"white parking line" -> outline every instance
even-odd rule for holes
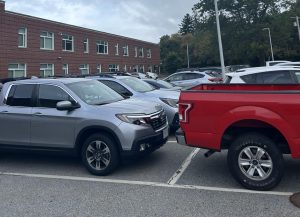
[[[189,155],[185,160],[180,167],[173,175],[168,181],[167,184],[172,185],[176,184],[176,183],[182,175],[183,173],[187,168],[191,162],[192,160],[197,154],[200,150],[199,148],[195,148]]]
[[[175,141],[171,140],[167,141],[169,143],[177,143],[176,139]]]
[[[106,183],[119,184],[136,185],[143,186],[158,187],[162,187],[180,189],[205,190],[203,191],[207,191],[226,192],[236,193],[259,194],[265,195],[286,196],[290,196],[294,193],[290,192],[267,191],[253,191],[244,189],[228,188],[211,187],[205,186],[183,185],[176,185],[178,184],[170,185],[165,183],[153,182],[135,181],[125,180],[111,179],[95,178],[87,177],[65,176],[52,175],[40,174],[32,174],[20,173],[4,172],[0,172],[0,175],[13,176],[36,178],[52,179],[61,180],[80,181],[97,182]]]

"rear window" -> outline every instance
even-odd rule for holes
[[[243,76],[241,76],[241,78],[245,83],[250,84],[292,84],[296,83],[292,76],[291,72],[289,71],[268,71],[270,72],[265,72],[252,74]]]
[[[6,104],[12,106],[18,106],[31,107],[32,97],[33,92],[35,85],[29,84],[23,84],[21,85],[14,85],[10,88]]]

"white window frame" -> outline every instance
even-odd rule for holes
[[[144,50],[141,46],[140,48],[139,46],[138,55],[140,58],[144,58]],[[140,54],[140,50],[142,54],[141,56]]]
[[[138,47],[135,47],[135,57],[138,57]]]
[[[97,54],[101,54],[108,55],[108,41],[99,40],[98,42],[97,40]],[[99,52],[99,46],[103,46],[104,48],[104,52],[102,53]]]
[[[115,49],[115,55],[118,56],[119,54],[119,47],[118,42],[115,46],[116,51]]]
[[[68,75],[69,73],[69,64],[65,64],[67,63],[63,64],[62,68],[64,75]]]
[[[98,73],[102,73],[102,64],[97,64],[97,69]]]
[[[40,44],[40,49],[43,50],[54,50],[54,33],[47,31],[42,31],[40,35],[40,41],[42,38],[44,42],[44,46],[45,44],[45,39],[52,39],[52,48],[46,48],[44,47],[46,46],[42,47],[41,46]],[[46,33],[48,35],[46,36],[41,34]],[[52,35],[52,36],[49,35],[53,34]]]
[[[50,76],[54,76],[54,64],[45,63],[41,63],[40,65],[40,75],[43,77],[45,77],[45,71],[47,70],[51,70],[51,72]],[[46,65],[46,67],[42,68],[42,65]],[[41,71],[42,71],[44,72],[41,73]]]
[[[90,64],[80,64],[79,66],[80,74],[83,75],[90,74],[89,65]],[[88,72],[84,74],[85,73],[82,73],[82,70],[86,70]]]
[[[118,72],[119,70],[119,65],[117,64],[109,64],[109,72]]]
[[[124,45],[123,48],[123,56],[129,56],[129,46],[128,45]]]
[[[124,72],[127,72],[127,65],[125,63],[123,70],[124,68]]]
[[[147,49],[147,58],[152,58],[152,53],[151,49]]]
[[[66,34],[62,34],[62,40],[64,47],[63,46],[62,51],[70,52],[74,52],[74,36]],[[72,43],[72,50],[66,50],[66,45],[67,41],[71,41]],[[68,39],[66,39],[63,37],[68,37]]]
[[[27,48],[27,29],[26,27],[22,27],[18,29],[18,47],[21,48]],[[22,36],[24,44],[23,45],[19,45],[19,38],[20,34]],[[20,33],[20,30],[24,30],[24,33]]]
[[[88,38],[84,38],[83,44],[84,46],[84,53],[89,53],[89,39]]]
[[[16,78],[15,74],[17,70],[18,71],[24,71],[24,75],[20,77],[26,77],[27,75],[27,65],[24,63],[10,63],[12,64],[8,64],[8,72],[11,71],[12,71],[12,78]],[[11,67],[11,68],[9,67],[13,65],[15,65],[18,67]]]
[[[153,71],[153,67],[150,65],[148,65],[148,72],[152,72]]]
[[[139,72],[145,73],[145,69],[144,65],[140,65],[139,68]],[[141,69],[142,69],[142,70],[141,71]]]

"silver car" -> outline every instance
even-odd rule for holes
[[[125,97],[145,100],[149,102],[158,103],[162,106],[166,113],[170,127],[171,129],[175,130],[179,128],[178,104],[179,97],[180,93],[179,91],[171,91],[158,90],[149,84],[139,79],[133,77],[127,76],[117,76],[114,78],[105,78],[93,77],[103,83]]]
[[[11,82],[4,84],[0,97],[0,147],[29,149],[65,151],[70,152],[75,150],[80,154],[84,165],[92,174],[105,175],[113,171],[119,164],[121,155],[133,155],[146,152],[150,152],[164,145],[168,138],[168,124],[165,112],[159,104],[135,99],[126,99],[100,82],[94,80],[74,78],[66,79],[34,79]]]

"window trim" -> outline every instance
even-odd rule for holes
[[[84,53],[89,53],[89,39],[88,38],[84,38],[83,45],[84,43]],[[85,48],[85,43],[86,45],[86,51]]]
[[[54,76],[55,74],[55,65],[52,63],[40,63],[40,72],[41,70],[41,65],[47,65],[48,68],[48,65],[52,65],[53,67],[52,68],[52,72],[51,76]],[[45,76],[45,71],[43,74],[43,78],[47,78]]]
[[[14,64],[18,64],[18,67],[20,64],[24,64],[25,65],[24,72],[24,76],[22,77],[26,77],[27,75],[27,64],[25,63],[9,63],[8,66],[8,72],[12,70],[9,69],[9,65]],[[16,78],[17,77],[13,76],[12,78]],[[16,70],[15,68],[14,71]],[[14,72],[12,73],[14,74]]]
[[[23,35],[24,43],[25,44],[20,46],[19,43],[19,37],[18,40],[18,48],[27,48],[27,28],[25,27],[20,27],[18,30],[18,36],[21,34]],[[24,29],[25,33],[20,33],[19,34],[20,29]]]
[[[126,45],[124,45],[123,48],[123,56],[127,56],[128,58],[129,54],[129,48],[128,44]],[[125,55],[125,48],[126,50],[127,53]]]
[[[97,54],[106,55],[110,54],[109,53],[109,49],[108,51],[109,48],[109,44],[108,41],[100,40],[99,39],[96,43],[97,47]],[[104,50],[105,52],[105,47],[107,48],[106,51],[108,52],[104,53],[106,52],[102,53],[98,52],[98,46],[102,46],[100,45],[104,46]],[[101,42],[106,42],[103,44],[101,44]]]
[[[64,65],[68,66],[66,67],[66,71],[65,75],[68,75],[69,73],[69,64],[67,63],[63,63],[62,69],[64,72]]]
[[[81,76],[82,75],[89,75],[90,73],[90,68],[89,64],[88,64],[82,63],[84,64],[79,64],[79,68]],[[87,70],[87,74],[82,74],[81,70]],[[86,68],[81,68],[82,65],[86,66]]]
[[[64,39],[63,36],[73,37],[72,38],[72,50],[67,50],[64,48],[62,48],[62,51],[67,52],[74,52],[74,36],[72,35],[64,34],[60,35],[62,36],[62,41],[66,41],[71,39]],[[66,48],[66,44],[64,44],[65,46]]]
[[[147,58],[150,59],[152,58],[152,51],[149,47],[149,49],[147,49],[146,54]]]
[[[119,45],[118,42],[115,46],[116,51],[115,49],[115,55],[118,56],[119,56]]]
[[[52,48],[50,49],[46,48],[42,48],[40,47],[41,50],[54,50],[54,33],[53,32],[45,31],[41,31],[41,33],[45,32],[50,33],[52,34],[52,38],[51,36],[52,42]],[[45,38],[51,38],[47,36],[42,36],[40,33],[40,40],[42,37],[45,41]]]

